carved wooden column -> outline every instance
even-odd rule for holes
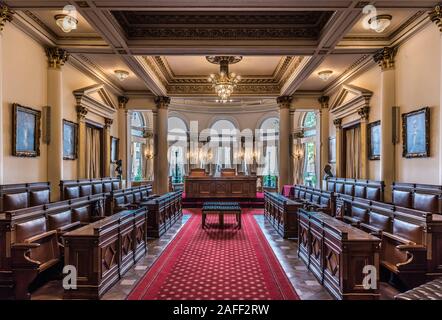
[[[126,107],[129,100],[126,96],[118,96],[118,114],[117,112],[118,119],[118,134],[120,139],[119,144],[119,153],[118,157],[122,160],[122,180],[126,180],[126,186],[129,187],[130,185],[130,137],[131,139],[130,131],[128,111]]]
[[[51,200],[55,201],[59,199],[59,184],[63,177],[63,81],[61,68],[67,60],[69,55],[65,50],[55,47],[50,48],[46,48],[46,54],[48,58],[48,67],[47,90],[48,104],[50,108],[50,122],[51,134],[50,141],[48,145],[47,168],[48,176],[48,180],[51,184]]]
[[[79,105],[77,105],[76,109],[77,113],[78,127],[78,158],[77,175],[80,180],[86,178],[86,120],[86,116],[88,112],[86,107]]]
[[[283,186],[289,183],[289,177],[291,177],[290,170],[290,155],[289,153],[290,149],[289,145],[290,141],[290,108],[292,100],[292,97],[288,96],[282,96],[276,99],[280,109],[279,112],[279,125],[280,123],[279,132],[279,145],[278,149],[279,153],[279,177],[278,182],[279,190],[281,191]]]
[[[329,144],[329,108],[328,110],[329,104],[329,96],[321,96],[318,100],[321,107],[319,113],[319,136],[320,146],[319,161],[320,165],[319,172],[320,172],[319,177],[319,186],[324,176],[324,167],[328,164]]]
[[[442,4],[438,4],[429,14],[429,16],[432,22],[439,28],[440,34],[440,39],[439,46],[442,53]],[[440,73],[440,94],[439,115],[439,123],[442,124],[442,55],[440,60],[441,60],[440,64],[441,68]],[[442,184],[442,155],[439,158],[439,184]],[[439,150],[442,150],[442,129],[439,129]]]
[[[397,48],[392,48],[387,47],[377,52],[373,57],[375,61],[381,67],[381,93],[380,91],[381,99],[381,144],[380,167],[380,177],[385,183],[385,201],[391,201],[391,186],[395,179],[395,146],[393,141],[392,118],[393,114],[392,109],[395,105],[395,69],[394,60],[397,53]]]
[[[13,11],[9,7],[5,5],[0,3],[0,184],[4,184],[4,138],[3,127],[4,129],[3,118],[3,85],[2,81],[3,75],[2,71],[3,69],[3,59],[2,55],[3,51],[3,39],[2,32],[5,26],[6,22],[11,22],[13,17]]]
[[[342,123],[342,119],[338,118],[333,121],[334,126],[335,124],[336,130],[336,177],[344,177],[345,171],[343,159],[343,134]]]
[[[104,153],[104,177],[111,176],[110,167],[111,157],[110,153],[111,147],[111,136],[110,131],[111,133],[111,127],[113,123],[113,119],[107,118],[105,118],[104,135],[103,151]]]
[[[156,97],[155,101],[157,108],[156,128],[157,140],[155,156],[154,163],[155,173],[156,194],[162,194],[167,193],[169,189],[168,187],[169,181],[169,175],[168,144],[167,138],[168,134],[168,108],[171,99],[168,97]]]
[[[368,123],[370,107],[364,107],[360,109],[359,108],[358,113],[361,118],[360,127],[360,134],[361,142],[360,157],[361,165],[360,169],[361,179],[368,179],[368,136],[367,138],[368,130]]]

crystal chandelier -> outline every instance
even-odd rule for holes
[[[206,59],[211,63],[220,65],[220,73],[216,75],[212,73],[209,77],[208,80],[212,85],[216,92],[219,98],[215,101],[222,103],[232,102],[232,99],[230,99],[234,89],[237,85],[241,79],[241,77],[233,72],[229,74],[229,64],[233,64],[237,63],[242,60],[242,56],[207,56]]]

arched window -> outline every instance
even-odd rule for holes
[[[169,176],[172,176],[172,183],[182,183],[185,175],[186,175],[185,168],[185,161],[187,154],[187,126],[185,122],[179,117],[174,116],[169,118],[168,119],[168,141],[169,147],[168,151],[169,171]]]
[[[261,123],[260,130],[260,140],[262,147],[262,152],[261,159],[259,159],[259,163],[258,174],[263,176],[263,186],[270,188],[277,188],[277,182],[276,178],[278,175],[278,151],[279,129],[279,118],[275,117],[269,117]]]
[[[305,144],[304,149],[305,149],[304,156],[304,184],[314,187],[317,186],[316,165],[316,126],[317,122],[316,113],[311,111],[306,113],[303,120],[303,127],[305,140]]]
[[[146,142],[144,136],[144,132],[146,125],[143,114],[140,112],[133,112],[131,115],[131,158],[132,166],[131,164],[132,171],[131,176],[133,181],[141,181],[147,178],[145,169],[147,166],[144,155],[146,146]]]
[[[210,143],[212,154],[212,161],[215,165],[214,169],[215,173],[219,173],[222,168],[233,168],[233,158],[234,152],[238,146],[237,138],[238,130],[235,125],[235,124],[228,120],[223,119],[215,122],[211,125]]]

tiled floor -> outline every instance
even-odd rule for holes
[[[263,231],[269,243],[295,289],[299,296],[303,300],[331,300],[332,298],[323,286],[322,287],[310,271],[308,271],[304,263],[298,259],[296,252],[297,245],[296,241],[282,239],[276,231],[270,226],[262,215],[256,215],[255,218]],[[122,279],[106,293],[102,299],[107,300],[119,300],[126,299],[127,296],[171,241],[187,221],[190,216],[185,215],[182,221],[177,223],[160,239],[150,240],[148,244],[148,254],[126,273]],[[61,280],[52,280],[32,294],[32,300],[49,299],[61,299],[62,295]],[[386,284],[382,284],[381,289],[381,298],[385,299],[389,299],[396,294],[395,290]]]

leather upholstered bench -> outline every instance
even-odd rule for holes
[[[399,294],[395,296],[395,300],[442,300],[442,277],[434,280],[403,293]]]

